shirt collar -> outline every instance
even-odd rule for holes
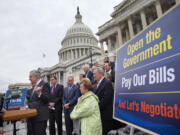
[[[57,82],[55,85],[51,85],[56,88],[57,84]]]
[[[103,76],[100,81],[97,83],[100,84],[104,78]]]
[[[109,73],[110,74],[112,70],[111,69],[106,73]]]
[[[41,79],[39,80],[38,81],[36,84],[37,87],[41,81]]]

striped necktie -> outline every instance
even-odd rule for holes
[[[55,86],[53,86],[52,90],[51,95],[54,95],[55,91]]]

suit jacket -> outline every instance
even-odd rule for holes
[[[52,95],[50,91],[49,102],[51,102],[55,103],[55,111],[63,110],[62,109],[62,104],[63,92],[64,90],[63,85],[57,84],[55,88],[55,91],[53,95]],[[52,89],[54,87],[51,87],[51,91]]]
[[[112,69],[110,73],[111,75],[111,80],[114,84],[115,80],[115,73]]]
[[[99,85],[97,89],[97,86],[95,87],[93,91],[98,97],[100,102],[99,103],[100,110],[101,114],[101,119],[107,120],[111,120],[112,119],[113,105],[113,94],[114,92],[113,87],[111,81],[108,80],[104,78]]]
[[[63,105],[67,103],[70,103],[69,107],[70,113],[72,111],[77,102],[77,100],[80,95],[79,90],[77,86],[78,85],[73,84],[71,87],[71,88],[68,93],[69,86],[64,89],[63,101]]]
[[[96,83],[95,82],[95,79],[94,79],[92,71],[89,70],[86,74],[85,72],[85,76],[87,79],[88,77],[92,84]]]
[[[49,116],[49,111],[48,107],[49,103],[49,96],[50,88],[49,84],[45,82],[43,80],[37,85],[39,86],[43,86],[42,88],[41,95],[39,98],[38,95],[35,91],[33,94],[33,88],[28,92],[26,97],[28,101],[28,107],[31,109],[37,109],[38,115],[35,117],[31,118],[31,120],[35,121],[39,121],[48,120]]]

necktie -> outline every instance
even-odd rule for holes
[[[36,88],[37,88],[37,86],[36,84],[33,88],[31,95],[31,97],[32,97],[34,93]]]
[[[51,95],[54,95],[55,89],[55,85],[52,89]]]
[[[69,86],[68,89],[68,97],[69,95],[69,91],[70,93],[71,86]]]

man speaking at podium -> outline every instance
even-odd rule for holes
[[[48,108],[49,102],[49,96],[50,88],[49,84],[40,79],[40,72],[37,70],[32,70],[29,75],[29,80],[31,81],[32,87],[32,88],[27,94],[28,108],[33,109],[37,109],[38,116],[31,118],[28,119],[27,124],[28,131],[27,134],[30,135],[46,135],[47,119],[48,121],[49,114],[48,116],[49,112]]]

